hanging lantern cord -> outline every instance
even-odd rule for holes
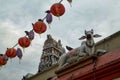
[[[96,77],[96,68],[98,59],[97,56],[93,56],[93,63],[94,61],[93,69],[93,73],[94,79],[92,80],[97,80]]]
[[[62,0],[58,3],[60,3],[64,0]]]
[[[42,20],[44,21],[46,19],[46,15]]]
[[[16,47],[18,44],[17,42],[12,48]]]

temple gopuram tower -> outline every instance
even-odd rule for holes
[[[43,48],[42,53],[40,60],[39,67],[38,68],[38,72],[41,72],[47,69],[53,65],[57,63],[61,55],[65,53],[65,49],[62,47],[61,40],[55,41],[57,40],[54,40],[50,34],[48,36],[47,34],[47,39],[45,40]]]

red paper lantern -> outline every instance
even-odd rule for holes
[[[33,25],[33,29],[36,33],[40,34],[45,32],[47,28],[45,22],[44,24],[43,20],[39,19],[38,22],[34,23],[36,24],[31,24]]]
[[[0,55],[0,66],[2,66],[6,64],[8,62],[4,60],[2,55],[1,57]]]
[[[12,48],[8,48],[6,51],[6,53],[7,57],[12,58],[16,57],[16,49]]]
[[[65,12],[65,7],[63,6],[64,5],[60,3],[56,3],[52,5],[50,9],[50,11],[53,15],[58,17],[63,15]]]
[[[25,48],[29,46],[31,42],[29,41],[31,40],[26,37],[21,37],[20,39],[19,37],[18,44],[23,48]]]

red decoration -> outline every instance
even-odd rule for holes
[[[8,48],[6,51],[6,53],[7,57],[12,58],[16,57],[16,49],[12,48]]]
[[[36,24],[31,24],[33,25],[33,29],[36,33],[40,34],[45,32],[47,28],[45,22],[44,24],[43,20],[39,19],[38,22],[34,23]]]
[[[2,55],[1,57],[0,55],[0,66],[2,66],[6,64],[8,62],[4,60]]]
[[[46,21],[49,25],[52,21],[52,14],[55,16],[59,17],[63,15],[65,12],[65,8],[63,4],[60,3],[64,0],[62,0],[58,3],[56,3],[51,6],[50,10],[48,10],[46,11],[47,15],[42,19],[39,19],[35,24],[31,24],[33,25],[33,28],[30,32],[26,31],[25,30],[26,36],[24,37],[19,38],[18,43],[17,43],[11,48],[9,48],[7,49],[5,54],[1,56],[0,54],[0,66],[5,65],[7,63],[8,59],[9,58],[13,58],[17,56],[18,56],[19,59],[21,59],[23,55],[22,56],[22,52],[21,49],[17,49],[17,50],[13,48],[15,47],[19,44],[23,49],[27,47],[31,44],[31,42],[34,38],[34,32],[38,33],[39,34],[44,33],[46,31],[47,27],[45,23],[44,24],[43,20],[46,19]],[[68,0],[69,3],[72,3],[72,0]]]
[[[29,46],[31,42],[29,41],[31,40],[26,37],[21,37],[20,39],[19,37],[18,44],[23,48],[25,48]]]
[[[64,5],[60,3],[56,3],[52,5],[50,9],[50,11],[53,15],[58,17],[63,15],[65,12],[65,7],[63,6]]]

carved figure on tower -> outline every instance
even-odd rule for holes
[[[61,40],[56,41],[56,40],[52,38],[53,37],[49,34],[48,33],[47,38],[44,43],[42,53],[40,60],[39,67],[38,68],[38,72],[41,72],[47,69],[58,62],[59,59],[62,54],[66,53],[64,48],[61,43]]]

